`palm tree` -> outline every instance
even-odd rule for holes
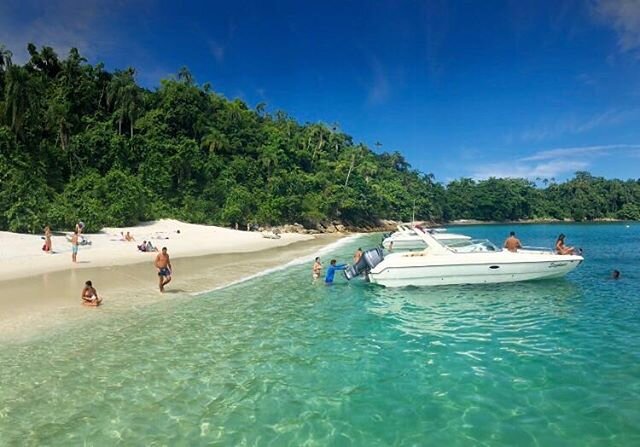
[[[118,120],[118,133],[122,135],[122,127],[125,119],[129,119],[130,129],[130,136],[133,137],[133,129],[134,123],[139,114],[142,104],[142,96],[139,87],[135,84],[134,77],[135,71],[131,67],[125,71],[116,72],[109,84],[107,88],[107,105],[109,109],[113,110]]]
[[[217,129],[211,128],[206,135],[202,138],[201,143],[201,147],[208,150],[210,154],[218,152],[222,152],[227,149],[229,143],[225,135]]]
[[[194,84],[194,80],[193,76],[186,66],[184,66],[179,69],[178,74],[178,80],[183,82],[185,84],[190,86]]]
[[[24,121],[30,102],[32,96],[29,85],[29,78],[28,74],[24,68],[17,66],[11,66],[6,74],[5,109],[6,119],[16,136],[21,136]]]
[[[12,59],[13,55],[11,51],[6,48],[3,44],[0,44],[0,71],[4,72],[8,70],[12,65]]]

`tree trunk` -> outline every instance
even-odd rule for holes
[[[355,154],[353,154],[351,164],[346,178],[345,185],[343,186],[347,187],[350,176],[351,173],[354,166],[355,160]]]

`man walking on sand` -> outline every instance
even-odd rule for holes
[[[159,288],[160,292],[164,292],[164,288],[171,280],[172,267],[169,255],[166,247],[163,247],[161,252],[157,256],[154,265],[158,269],[159,283]]]
[[[71,239],[72,249],[72,262],[75,263],[77,262],[77,257],[79,242],[78,243],[79,238],[77,229],[75,230],[73,235]]]

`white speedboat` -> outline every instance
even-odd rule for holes
[[[583,257],[578,255],[558,255],[550,250],[540,249],[525,249],[514,252],[500,249],[487,241],[472,242],[464,246],[462,252],[450,247],[437,240],[429,233],[416,228],[416,233],[421,236],[427,248],[419,252],[402,252],[383,255],[380,249],[368,250],[363,257],[366,267],[358,264],[345,272],[348,279],[360,270],[366,272],[370,282],[389,287],[473,284],[513,282],[562,277],[574,269],[583,261]]]
[[[425,242],[416,231],[412,228],[401,225],[399,225],[398,230],[383,240],[382,245],[385,249],[390,250],[404,251],[409,250],[421,250],[427,247]],[[456,242],[469,240],[472,238],[465,235],[453,233],[448,233],[445,229],[439,228],[426,230],[437,240],[447,245]]]

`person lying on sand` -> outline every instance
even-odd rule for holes
[[[81,296],[82,300],[82,304],[86,306],[96,307],[100,305],[102,301],[98,296],[96,289],[92,286],[92,282],[89,280],[85,282],[85,286],[82,291]]]

